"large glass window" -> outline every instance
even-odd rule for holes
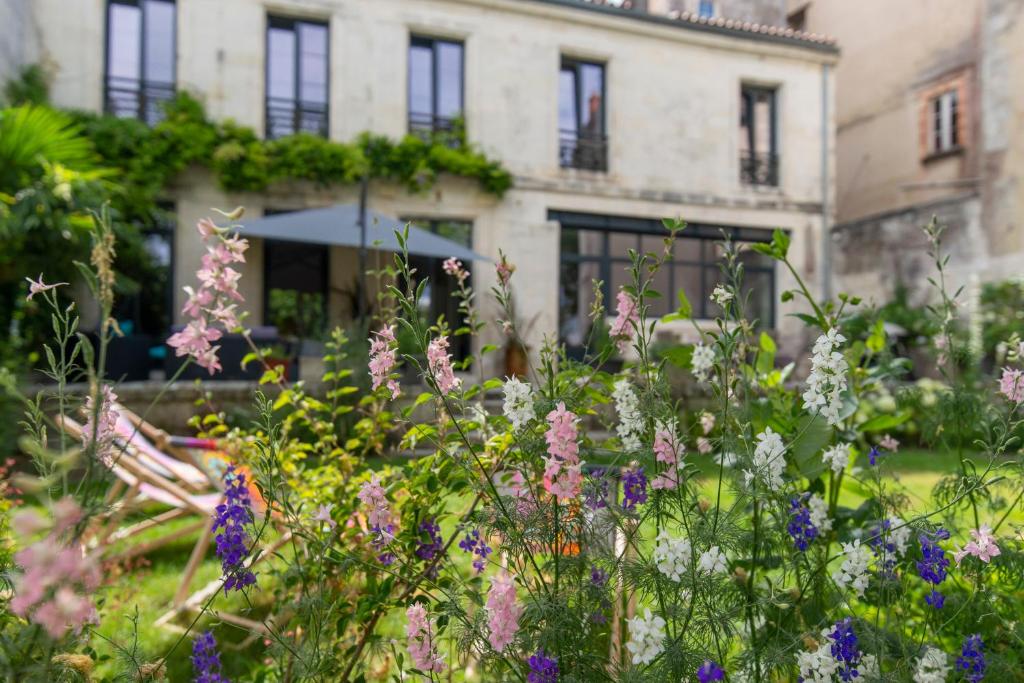
[[[463,45],[459,42],[415,36],[410,38],[408,77],[408,123],[410,132],[425,134],[451,131],[457,118],[463,115],[464,66]]]
[[[591,331],[588,315],[594,302],[594,280],[604,282],[601,292],[608,316],[615,315],[615,298],[620,286],[631,284],[628,250],[661,253],[664,248],[665,231],[658,221],[551,211],[551,218],[562,223],[559,285],[560,339],[572,349],[586,346]],[[659,317],[674,311],[677,305],[676,291],[684,290],[693,307],[695,318],[712,318],[721,313],[709,299],[714,287],[722,282],[723,243],[726,236],[740,248],[752,242],[770,241],[770,231],[765,230],[690,224],[682,235],[675,240],[671,257],[656,275],[652,286],[663,296],[647,301],[649,317]],[[762,328],[770,328],[774,325],[775,307],[775,273],[773,261],[749,249],[741,248],[740,259],[744,265],[743,296],[746,318],[757,321]]]
[[[426,321],[432,324],[442,315],[449,329],[453,331],[465,325],[465,316],[458,309],[458,301],[453,295],[458,289],[455,279],[443,271],[443,259],[430,257],[410,255],[410,264],[416,271],[417,276],[428,280],[418,304],[419,311]],[[468,248],[472,246],[472,223],[468,221],[425,219],[406,219],[419,228],[433,232],[443,237]],[[466,358],[471,352],[471,340],[470,335],[449,336],[451,353],[457,361]],[[466,284],[472,285],[472,273]],[[471,270],[472,264],[463,264]]]
[[[266,86],[266,129],[268,138],[276,138],[300,132],[304,132],[324,136],[328,136],[329,80],[328,27],[326,23],[270,16],[268,20]]]
[[[312,244],[275,240],[265,240],[264,245],[264,323],[276,327],[280,337],[292,339],[324,339],[327,331],[327,308],[329,265],[329,248],[325,245]]]
[[[769,88],[749,86],[741,87],[740,132],[739,148],[740,152],[740,173],[742,182],[751,185],[778,186],[779,160],[777,146],[777,123],[776,90]]]
[[[137,118],[153,125],[163,117],[162,103],[173,98],[175,90],[175,66],[176,55],[175,32],[175,5],[173,0],[109,0],[107,7],[107,34],[104,106],[107,112],[117,116]]]
[[[607,171],[607,140],[605,132],[605,67],[601,64],[563,58],[559,76],[558,112],[559,120],[559,160],[561,166],[597,171]]]

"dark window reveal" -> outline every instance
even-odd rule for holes
[[[464,81],[464,51],[462,43],[453,41],[413,36],[410,40],[408,74],[408,124],[410,132],[422,134],[451,131],[457,118],[463,115]]]
[[[328,27],[326,23],[282,18],[270,16],[268,20],[266,87],[266,130],[268,138],[277,138],[295,133],[304,132],[324,136],[328,136],[329,85]]]
[[[590,334],[588,314],[593,303],[593,281],[603,280],[602,294],[608,316],[615,316],[615,300],[619,287],[632,284],[628,270],[630,263],[627,250],[661,253],[666,232],[657,221],[555,211],[549,216],[561,223],[559,308],[560,312],[560,339],[571,348],[584,348]],[[723,233],[737,245],[770,241],[771,233],[766,230],[691,224],[674,243],[671,257],[658,272],[652,285],[662,296],[648,301],[650,318],[659,317],[674,311],[677,304],[675,293],[682,288],[691,302],[695,318],[712,318],[721,313],[709,298],[715,286],[722,283]],[[772,328],[775,315],[775,269],[773,260],[744,247],[739,254],[744,267],[743,290],[746,318],[757,321],[762,328]]]
[[[559,76],[559,96],[558,105],[559,127],[559,160],[562,167],[576,168],[595,171],[607,171],[607,151],[605,95],[605,66],[600,64],[563,58]]]
[[[264,323],[276,327],[280,337],[294,339],[323,339],[327,331],[327,320],[329,261],[329,250],[328,246],[268,239],[264,241]]]
[[[455,279],[443,271],[442,266],[444,259],[429,257],[410,255],[410,264],[416,271],[417,278],[429,278],[418,304],[421,315],[432,325],[442,314],[449,329],[453,331],[463,326],[466,321],[464,316],[458,309],[458,302],[453,294],[458,288]],[[418,219],[406,219],[418,227],[432,232],[468,248],[472,246],[472,223],[467,221]],[[471,352],[471,335],[449,335],[450,349],[455,360],[464,360]],[[472,285],[472,273],[466,284]],[[472,270],[472,264],[463,264],[467,268]]]
[[[175,37],[176,21],[174,0],[109,0],[107,7],[107,31],[104,106],[108,113],[121,117],[137,118],[153,125],[163,117],[162,104],[174,97],[175,89],[176,48]]]
[[[740,134],[740,177],[743,184],[754,185],[777,186],[779,182],[779,160],[777,148],[777,116],[776,91],[770,88],[743,86],[741,90]]]

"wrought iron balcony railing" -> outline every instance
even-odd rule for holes
[[[104,103],[105,111],[115,116],[127,118],[136,118],[153,126],[163,118],[163,104],[175,97],[175,87],[173,83],[150,82],[122,77],[107,76]]]
[[[778,186],[779,182],[779,156],[772,153],[764,153],[742,152],[740,159],[740,176],[742,184],[768,186]]]
[[[299,101],[287,98],[267,98],[266,105],[266,129],[268,138],[274,139],[301,132],[328,137],[328,106],[324,104]]]
[[[603,135],[597,135],[562,129],[559,136],[559,158],[561,167],[603,172],[607,170],[607,160],[608,138]]]
[[[410,133],[426,140],[437,139],[443,140],[448,147],[457,148],[462,144],[464,137],[464,119],[460,116],[443,116],[426,113],[409,112],[408,119],[408,129]]]

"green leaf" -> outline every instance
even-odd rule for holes
[[[887,339],[884,328],[884,323],[880,318],[874,325],[871,335],[867,338],[866,343],[867,348],[874,353],[879,353],[885,348]]]
[[[687,369],[691,368],[691,361],[693,353],[693,346],[686,345],[683,345],[670,348],[662,352],[662,356],[670,363],[675,366],[680,368]]]
[[[909,420],[911,416],[911,412],[906,412],[899,414],[888,414],[878,415],[867,420],[859,426],[859,431],[870,432],[876,432],[891,429]]]
[[[809,416],[805,416],[798,421],[796,430],[799,435],[791,444],[790,448],[795,466],[802,476],[812,480],[822,473],[825,469],[825,465],[820,456],[821,451],[827,446],[832,437],[832,429],[824,418]]]
[[[781,229],[777,229],[773,231],[772,242],[772,246],[776,256],[780,261],[787,257],[788,251],[791,241],[789,235]]]

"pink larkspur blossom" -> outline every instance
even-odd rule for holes
[[[95,456],[108,468],[112,467],[114,463],[114,440],[119,412],[113,407],[118,398],[109,384],[104,384],[101,388],[101,405],[97,409],[92,392],[87,396],[84,409],[86,416],[82,431],[83,446],[87,448],[94,443]]]
[[[624,289],[620,289],[617,295],[617,302],[616,306],[617,316],[610,329],[610,336],[617,341],[619,352],[624,353],[628,350],[634,334],[634,325],[639,322],[639,313],[636,300]]]
[[[448,352],[449,342],[445,335],[441,335],[430,342],[427,349],[427,357],[430,374],[434,380],[440,393],[445,396],[451,391],[458,388],[462,381],[455,377],[451,361],[451,357]]]
[[[996,543],[996,539],[992,534],[991,528],[986,525],[982,525],[981,527],[970,531],[972,540],[966,544],[964,548],[955,552],[954,556],[958,565],[968,555],[973,555],[987,564],[992,558],[1000,555],[1001,551]]]
[[[556,496],[559,501],[571,499],[579,495],[582,485],[582,474],[579,453],[577,417],[574,413],[566,409],[564,402],[560,402],[546,417],[549,427],[545,435],[549,457],[545,458],[544,486],[546,490]]]
[[[420,603],[415,603],[406,610],[407,623],[406,628],[407,646],[415,667],[425,672],[442,672],[445,668],[444,662],[434,647],[432,629],[433,623],[428,619],[425,607]]]
[[[516,271],[515,265],[509,262],[506,258],[504,254],[502,254],[501,259],[496,266],[496,274],[502,287],[508,288],[512,274]]]
[[[369,508],[368,516],[368,523],[371,528],[385,528],[391,521],[391,516],[386,495],[378,475],[374,472],[369,480],[363,483],[357,496],[362,503]]]
[[[74,521],[81,518],[81,511],[73,501],[68,499],[54,506],[54,525],[46,537],[28,545],[14,556],[15,564],[22,569],[13,578],[14,596],[10,603],[11,612],[42,626],[53,639],[61,638],[68,630],[80,631],[85,624],[96,622],[96,610],[89,596],[99,588],[101,580],[100,569],[95,557],[86,553],[78,543],[69,545],[62,543],[59,537]],[[26,524],[17,522],[15,528],[26,528]]]
[[[519,627],[518,621],[523,611],[522,607],[516,603],[516,589],[514,579],[508,574],[503,572],[492,580],[486,606],[488,611],[489,641],[494,650],[500,653],[512,642]]]
[[[449,275],[456,278],[460,283],[466,280],[469,276],[469,272],[463,266],[462,262],[454,257],[450,257],[443,262],[442,267],[445,272]]]
[[[713,447],[710,440],[703,436],[697,437],[697,450],[699,454],[704,455],[711,452]]]
[[[222,337],[222,331],[215,326],[231,331],[241,326],[235,304],[245,301],[238,289],[241,273],[228,266],[233,263],[244,263],[248,242],[236,235],[230,235],[207,218],[197,223],[197,229],[206,247],[206,253],[202,256],[200,269],[196,273],[200,288],[184,287],[187,298],[181,313],[189,319],[184,329],[168,338],[167,344],[175,350],[176,357],[189,356],[212,375],[221,369],[218,354],[220,348],[212,343]]]
[[[715,414],[705,411],[700,415],[700,422],[703,434],[706,436],[712,431],[716,422]]]
[[[890,452],[897,452],[900,442],[889,434],[885,434],[879,443],[879,447]]]
[[[675,433],[674,427],[670,427],[659,423],[656,430],[653,448],[656,460],[669,466],[654,478],[651,483],[652,489],[663,489],[672,490],[678,486],[678,476],[679,460],[685,449]]]
[[[36,294],[42,293],[58,287],[67,285],[68,283],[63,282],[52,284],[44,284],[42,272],[38,278],[35,282],[29,277],[24,278],[30,283],[29,293],[26,297],[26,301],[31,301]]]
[[[395,336],[394,325],[383,327],[380,331],[374,333],[375,337],[370,339],[370,356],[369,369],[372,379],[372,388],[375,390],[386,383],[393,399],[397,398],[400,393],[399,382],[390,376],[397,364],[397,350],[398,346]]]
[[[1024,372],[1018,369],[1004,368],[1000,383],[1000,391],[1006,398],[1015,403],[1021,403],[1024,399]]]

